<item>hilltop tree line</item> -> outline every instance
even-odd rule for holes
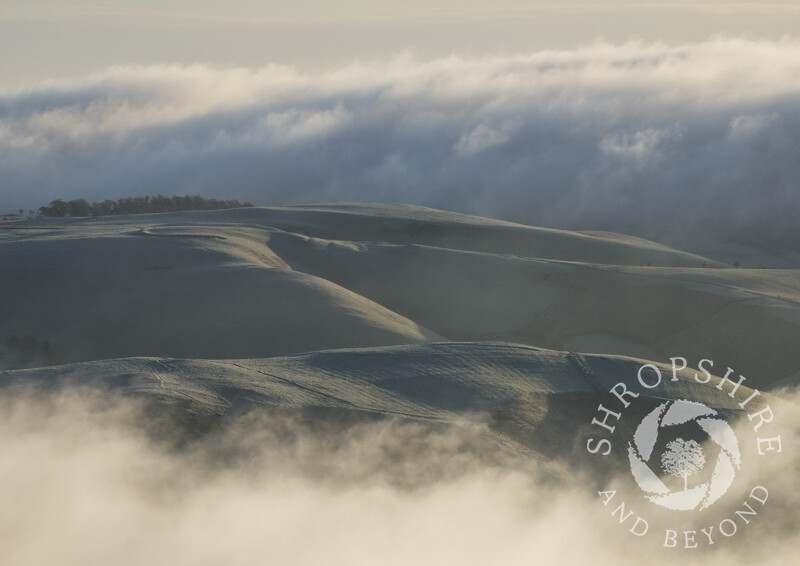
[[[94,202],[90,203],[84,199],[77,199],[69,201],[58,199],[51,201],[49,205],[40,207],[38,211],[40,216],[51,217],[77,217],[156,213],[183,211],[214,210],[247,207],[253,206],[250,202],[241,203],[237,200],[231,200],[207,199],[198,195],[173,196],[155,195],[157,196],[123,197],[116,201],[106,199],[101,202]]]

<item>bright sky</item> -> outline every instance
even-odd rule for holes
[[[1,0],[0,11],[0,88],[16,88],[44,80],[80,75],[116,64],[185,63],[201,62],[222,65],[260,66],[269,63],[285,63],[314,68],[359,59],[384,58],[407,50],[424,59],[454,53],[466,56],[515,53],[583,45],[599,39],[620,43],[635,37],[672,43],[703,40],[719,34],[773,39],[800,31],[800,1],[762,2],[691,0],[610,1],[550,0],[496,0],[492,2],[463,0],[406,0],[402,3],[379,0],[344,0],[332,3],[315,0],[228,0],[224,2],[205,0],[100,0],[95,3],[76,0]]]

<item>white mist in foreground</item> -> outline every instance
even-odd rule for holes
[[[187,448],[175,450],[143,433],[145,414],[142,405],[85,391],[67,391],[51,396],[6,395],[0,402],[0,545],[3,565],[168,564],[527,564],[641,564],[645,552],[651,565],[701,558],[703,564],[747,564],[792,562],[798,550],[796,497],[797,459],[790,448],[796,445],[798,417],[782,421],[787,453],[768,474],[774,499],[759,519],[770,523],[755,536],[735,538],[700,556],[684,549],[656,554],[614,522],[591,489],[556,487],[536,480],[525,468],[486,454],[486,446],[465,436],[416,425],[387,422],[352,424],[331,433],[305,419],[250,414]]]

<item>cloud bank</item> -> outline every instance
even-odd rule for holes
[[[39,207],[54,198],[103,199],[129,195],[191,193],[250,200],[258,206],[340,201],[411,203],[553,227],[612,230],[659,238],[678,230],[790,244],[800,235],[794,212],[800,208],[800,40],[788,38],[779,42],[727,39],[677,46],[637,43],[618,45],[598,44],[576,50],[468,59],[453,57],[423,62],[404,55],[389,61],[362,61],[311,75],[282,65],[254,69],[181,66],[114,67],[88,78],[0,94],[0,205],[6,209]]]
[[[512,461],[487,455],[486,447],[465,434],[396,421],[354,422],[338,427],[283,415],[251,414],[232,421],[220,429],[176,448],[169,436],[148,434],[147,425],[153,418],[141,403],[86,389],[70,389],[39,395],[5,393],[0,402],[0,486],[0,540],[6,565],[161,564],[435,564],[439,565],[504,564],[640,564],[643,550],[648,549],[648,564],[701,563],[707,566],[793,563],[797,550],[797,455],[787,452],[768,473],[771,498],[748,531],[705,551],[673,549],[662,554],[621,528],[588,486],[554,486]],[[800,420],[781,423],[786,448],[796,444]]]

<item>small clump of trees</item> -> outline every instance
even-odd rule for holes
[[[39,216],[50,217],[84,217],[91,216],[98,217],[103,216],[188,211],[213,210],[248,207],[252,207],[252,203],[246,202],[242,203],[237,200],[208,199],[198,195],[173,196],[169,197],[160,194],[155,196],[123,197],[116,201],[107,199],[100,202],[95,201],[91,203],[84,199],[76,199],[69,201],[58,199],[51,201],[48,206],[43,206],[38,209]]]

